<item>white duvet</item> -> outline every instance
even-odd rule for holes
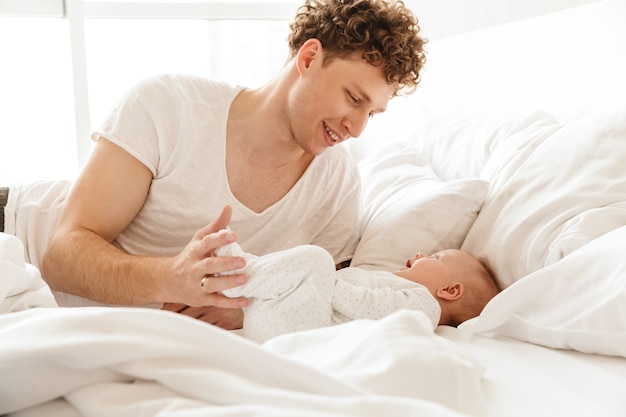
[[[432,333],[426,316],[413,312],[400,312],[380,321],[355,321],[345,325],[311,331],[303,340],[296,334],[277,338],[261,347],[235,334],[178,314],[150,309],[92,307],[78,308],[57,308],[37,269],[23,262],[23,249],[19,240],[6,234],[0,234],[0,380],[0,414],[21,412],[61,404],[83,416],[249,416],[253,415],[292,416],[438,416],[483,415],[485,410],[481,381],[484,370],[477,361],[461,352],[454,344]]]
[[[597,238],[552,265],[527,276],[494,298],[480,316],[457,329],[441,326],[434,335],[425,316],[418,312],[400,311],[379,321],[359,320],[337,326],[284,335],[257,346],[237,335],[175,313],[149,309],[92,307],[59,309],[36,268],[24,263],[21,243],[14,237],[0,233],[0,412],[16,417],[99,416],[250,416],[254,415],[327,417],[342,416],[550,416],[554,415],[620,417],[626,415],[626,265],[623,255],[626,225]]]

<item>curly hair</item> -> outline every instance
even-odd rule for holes
[[[394,97],[403,93],[410,94],[415,90],[420,80],[420,72],[425,63],[424,45],[428,41],[418,35],[420,30],[415,15],[399,0],[306,0],[305,4],[299,7],[293,20],[290,24],[291,33],[288,38],[290,51],[289,58],[295,57],[301,46],[309,39],[314,38],[320,41],[324,49],[324,66],[335,58],[345,58],[355,53],[360,53],[361,57],[374,66],[382,66],[387,82],[394,85]]]

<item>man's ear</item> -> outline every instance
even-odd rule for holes
[[[459,299],[462,295],[464,291],[464,287],[462,283],[453,281],[438,289],[436,293],[437,297],[449,301],[455,301]]]
[[[303,75],[310,67],[312,63],[315,59],[321,59],[323,50],[321,42],[318,39],[312,38],[304,42],[304,43],[300,48],[296,57],[296,66],[298,71],[300,75]]]

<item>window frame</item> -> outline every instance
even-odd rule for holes
[[[248,1],[226,2],[218,0],[209,0],[192,2],[160,1],[100,1],[78,0],[0,0],[0,16],[59,18],[67,20],[69,28],[72,76],[74,92],[74,152],[78,170],[85,164],[91,150],[89,136],[92,129],[91,124],[84,24],[86,19],[189,19],[222,20],[289,20],[302,1],[288,0],[268,2],[258,1]]]

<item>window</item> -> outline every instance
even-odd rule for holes
[[[285,1],[265,2],[250,0],[245,2],[113,0],[106,1],[56,0],[0,0],[0,56],[3,63],[0,67],[0,126],[3,132],[0,142],[0,185],[49,179],[74,178],[91,148],[88,132],[99,125],[119,96],[128,88],[141,79],[158,73],[189,73],[252,87],[259,86],[280,70],[286,59],[288,24],[301,1]]]
[[[0,66],[0,125],[2,132],[0,139],[0,182],[8,184],[46,178],[64,178],[74,175],[76,163],[76,153],[74,147],[73,95],[71,57],[68,28],[66,22],[58,18],[0,17],[0,55],[2,62]]]

